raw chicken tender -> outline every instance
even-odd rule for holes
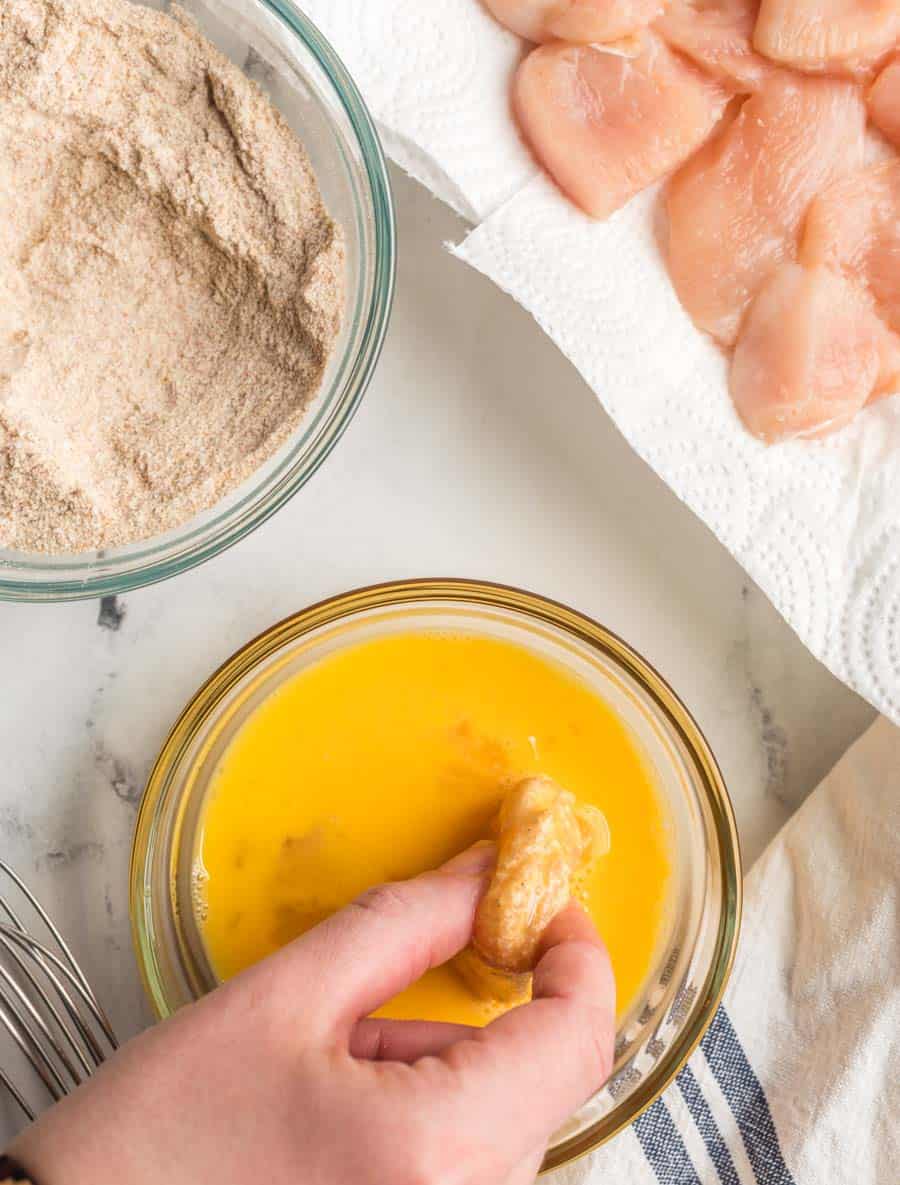
[[[730,385],[735,407],[750,432],[769,443],[797,437],[818,437],[834,431],[848,424],[870,399],[894,390],[900,377],[900,340],[886,328],[863,293],[843,277],[823,265],[809,268],[790,262],[777,269],[752,304],[731,362]]]
[[[476,912],[472,943],[475,953],[491,968],[513,976],[532,972],[542,934],[547,926],[572,898],[573,878],[610,847],[606,820],[597,808],[577,803],[573,795],[548,777],[531,777],[516,785],[505,798],[499,815],[497,864],[488,888]]]
[[[735,341],[745,309],[776,265],[795,256],[803,220],[812,198],[830,183],[862,164],[865,132],[865,108],[857,88],[846,82],[777,74],[760,91],[749,98],[724,132],[705,147],[671,180],[667,200],[669,227],[668,261],[671,277],[682,303],[697,325],[727,345]]]
[[[706,140],[721,116],[728,98],[723,91],[649,32],[639,55],[633,58],[618,56],[596,46],[572,46],[559,42],[534,49],[519,67],[513,86],[513,103],[522,131],[542,165],[565,193],[592,218],[605,218],[627,202],[633,195],[678,167]]]
[[[866,288],[874,301],[878,313],[894,332],[900,333],[900,159],[895,158],[854,173],[828,188],[811,205],[806,223],[800,257],[806,265],[826,264]]]
[[[777,67],[753,50],[752,38],[760,0],[673,0],[653,26],[672,47],[686,55],[713,77],[738,93],[755,91]]]
[[[869,92],[868,99],[869,114],[872,121],[881,132],[896,145],[900,148],[900,58],[895,58],[881,72]]]
[[[757,50],[771,59],[804,71],[861,73],[872,66],[892,48],[900,35],[900,0],[762,0],[753,40]]]
[[[502,25],[529,41],[542,42],[558,39],[575,43],[584,43],[614,41],[627,37],[647,26],[663,8],[664,0],[484,0],[486,7]]]

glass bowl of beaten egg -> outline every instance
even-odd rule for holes
[[[349,73],[326,39],[290,0],[180,0],[207,39],[258,83],[298,136],[310,160],[328,212],[345,232],[345,302],[342,326],[318,393],[286,443],[247,480],[209,509],[163,535],[106,550],[60,555],[29,553],[0,548],[0,600],[51,601],[117,594],[174,576],[214,556],[234,544],[282,507],[313,475],[335,446],[358,408],[379,357],[391,312],[395,274],[395,222],[387,167],[374,123]],[[151,8],[167,10],[172,0],[136,0]]]
[[[224,664],[194,696],[167,739],[149,780],[137,826],[131,870],[131,905],[135,944],[146,989],[157,1015],[166,1016],[313,925],[374,883],[413,876],[488,834],[505,786],[531,774],[545,773],[606,814],[612,845],[577,889],[609,947],[618,988],[617,1046],[613,1077],[553,1138],[544,1168],[555,1168],[599,1146],[636,1118],[671,1081],[705,1032],[724,990],[737,942],[741,895],[740,855],[732,808],[719,770],[701,731],[674,692],[644,659],[601,625],[555,602],[513,588],[464,580],[425,580],[389,584],[347,593],[298,613],[252,641]],[[382,1015],[487,1023],[498,1009],[473,995],[449,964],[434,971],[385,1006]]]

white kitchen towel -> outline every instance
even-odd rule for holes
[[[553,1185],[896,1185],[900,1164],[900,730],[883,718],[852,748],[774,840],[746,877],[743,927],[736,964],[724,1000],[700,1046],[670,1088],[630,1128],[588,1158],[552,1176]]]
[[[658,246],[658,204],[655,194],[643,194],[603,225],[592,222],[575,210],[536,169],[517,134],[509,109],[508,82],[526,47],[496,24],[477,0],[303,0],[301,6],[331,39],[351,69],[382,130],[388,151],[405,168],[477,226],[455,253],[498,283],[529,311],[577,367],[632,446],[707,524],[745,567],[816,656],[896,722],[900,722],[900,399],[887,400],[864,412],[851,427],[829,441],[765,447],[745,433],[731,408],[724,359],[713,343],[695,330],[673,294]]]

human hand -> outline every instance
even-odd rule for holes
[[[483,1029],[426,1022],[378,1020],[367,1015],[430,968],[444,962],[466,945],[493,856],[491,848],[478,845],[433,873],[372,890],[319,926],[162,1024],[131,1041],[81,1089],[45,1114],[9,1150],[42,1185],[160,1185],[526,1185],[534,1179],[550,1134],[605,1081],[612,1067],[616,991],[608,955],[590,920],[572,904],[546,928],[534,977],[532,1002],[508,1012]]]

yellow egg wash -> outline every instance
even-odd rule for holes
[[[418,632],[379,638],[337,651],[290,679],[255,710],[228,747],[212,778],[198,842],[205,898],[201,928],[213,970],[223,979],[267,955],[378,882],[410,877],[437,865],[479,838],[487,838],[505,788],[523,776],[544,773],[605,813],[611,833],[611,850],[593,866],[578,892],[609,947],[616,976],[620,1016],[626,1012],[646,979],[665,924],[670,865],[663,809],[631,736],[608,705],[561,667],[515,644],[474,635]],[[472,995],[450,965],[430,972],[379,1010],[381,1015],[485,1024],[492,1011]]]

